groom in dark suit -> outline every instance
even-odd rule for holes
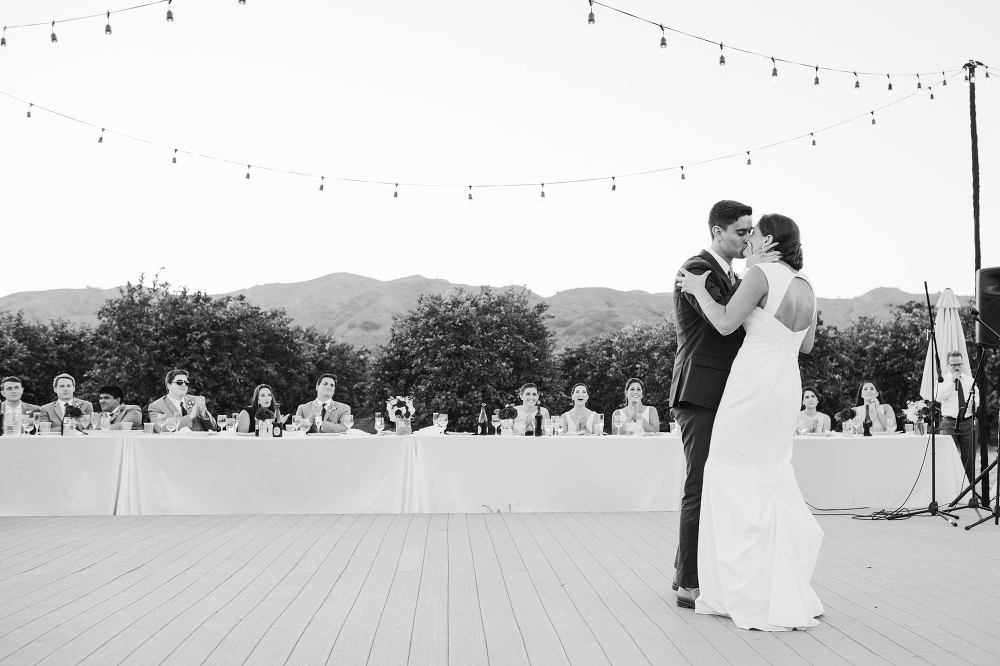
[[[677,345],[669,403],[680,427],[686,461],[687,473],[680,513],[678,546],[676,556],[674,585],[677,592],[677,606],[693,609],[699,586],[697,562],[698,536],[704,466],[708,456],[714,421],[732,365],[745,337],[742,327],[728,336],[721,335],[706,318],[696,299],[675,287],[673,297],[677,336]],[[752,207],[735,201],[725,200],[717,203],[711,209],[708,222],[711,235],[711,247],[684,262],[683,269],[694,274],[710,272],[706,285],[714,301],[726,305],[740,283],[730,265],[734,258],[741,258],[752,230]],[[747,265],[776,260],[776,252],[748,258]]]

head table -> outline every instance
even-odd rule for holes
[[[0,515],[150,515],[179,514],[484,512],[489,511],[678,511],[685,477],[685,461],[680,438],[672,435],[644,436],[481,437],[457,434],[298,436],[271,439],[209,433],[155,435],[93,431],[88,436],[0,436]],[[847,438],[840,436],[794,438],[793,466],[805,499],[816,509],[924,507],[930,502],[930,458],[927,436],[908,435]],[[937,436],[937,500],[944,503],[955,497],[966,482],[960,460],[950,436]]]

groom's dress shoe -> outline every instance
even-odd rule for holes
[[[681,608],[694,609],[695,607],[695,601],[699,595],[699,588],[687,588],[679,587],[677,591],[677,606]]]

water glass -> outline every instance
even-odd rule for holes
[[[174,432],[178,429],[179,421],[178,417],[170,416],[172,417],[167,418],[165,423],[167,431],[172,434]]]
[[[353,427],[354,421],[352,413],[346,413],[341,419],[342,424],[349,430]]]
[[[51,422],[47,421],[39,422],[38,425],[39,430],[39,434],[49,434],[51,430]]]
[[[564,431],[564,424],[562,418],[557,418],[559,419],[555,419],[554,424],[555,435],[561,435]]]
[[[35,426],[35,422],[30,414],[25,414],[22,420],[22,427],[26,435],[31,433]]]
[[[905,428],[905,432],[909,434],[912,434],[914,430],[914,424],[910,423],[906,423],[904,427]]]
[[[322,428],[323,418],[321,412],[316,412],[313,417],[313,421],[318,432],[322,432]]]
[[[154,430],[154,423],[150,422],[148,423],[144,423],[143,425],[145,434],[153,434]]]
[[[217,423],[220,429],[226,429],[226,425],[229,417],[225,414],[219,414],[217,418]]]
[[[385,427],[384,417],[380,414],[376,414],[374,418],[374,427],[377,433],[381,434]]]
[[[296,414],[292,418],[292,422],[291,429],[294,433],[300,429],[302,420],[302,415]]]
[[[604,414],[597,414],[595,418],[594,424],[594,428],[595,434],[603,435],[605,423]]]
[[[90,416],[91,424],[92,429],[96,430],[100,429],[101,421],[101,416],[102,412],[92,412]]]
[[[230,417],[226,422],[226,428],[227,432],[231,433],[235,433],[238,423],[238,418]]]
[[[448,413],[438,413],[438,424],[442,434],[444,434],[446,428],[448,423]]]

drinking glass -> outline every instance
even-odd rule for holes
[[[298,431],[301,426],[302,416],[296,413],[292,418],[292,424],[291,428],[293,432]]]
[[[313,421],[315,425],[318,432],[322,432],[322,423],[323,421],[321,412],[316,412],[313,417]]]
[[[25,414],[22,420],[22,426],[25,433],[30,435],[35,426],[35,422],[31,414]]]
[[[444,434],[446,428],[448,423],[448,413],[438,413],[438,424],[442,434]]]
[[[100,428],[101,418],[101,413],[97,412],[92,412],[90,416],[91,423],[92,429],[96,430]]]
[[[348,413],[343,416],[341,420],[348,430],[349,431],[353,426],[354,422],[353,415]]]
[[[491,424],[493,427],[496,434],[499,434],[500,430],[500,419],[498,414],[493,414],[491,420]]]
[[[549,422],[543,423],[543,432],[545,436],[552,436],[554,432],[554,423],[550,420],[546,420]]]
[[[219,414],[217,418],[217,423],[220,429],[226,429],[226,425],[229,417],[225,414]]]
[[[564,424],[562,418],[557,418],[554,422],[555,433],[557,436],[562,434],[564,430]]]
[[[110,416],[106,413],[102,413],[100,420],[100,426],[101,430],[111,430],[111,421]]]
[[[156,423],[159,427],[159,431],[162,435],[167,419],[166,414],[157,414],[155,418],[156,418]]]
[[[236,414],[227,419],[226,424],[226,428],[229,433],[235,433],[238,423],[238,418],[236,418]]]
[[[595,418],[594,430],[596,434],[600,435],[604,435],[604,427],[605,423],[604,414],[597,414]]]
[[[166,430],[171,434],[178,429],[179,421],[178,417],[173,417],[173,416],[166,419]]]
[[[5,425],[6,434],[16,435],[20,435],[22,430],[23,420],[24,422],[23,414],[20,412],[14,412],[11,417],[11,422],[9,427]]]
[[[374,427],[379,435],[383,431],[385,427],[384,418],[381,414],[377,414],[374,418]]]
[[[616,411],[613,416],[613,420],[612,421],[613,425],[616,430],[616,434],[620,435],[622,433],[620,431],[621,427],[624,423],[624,416],[621,411]]]

